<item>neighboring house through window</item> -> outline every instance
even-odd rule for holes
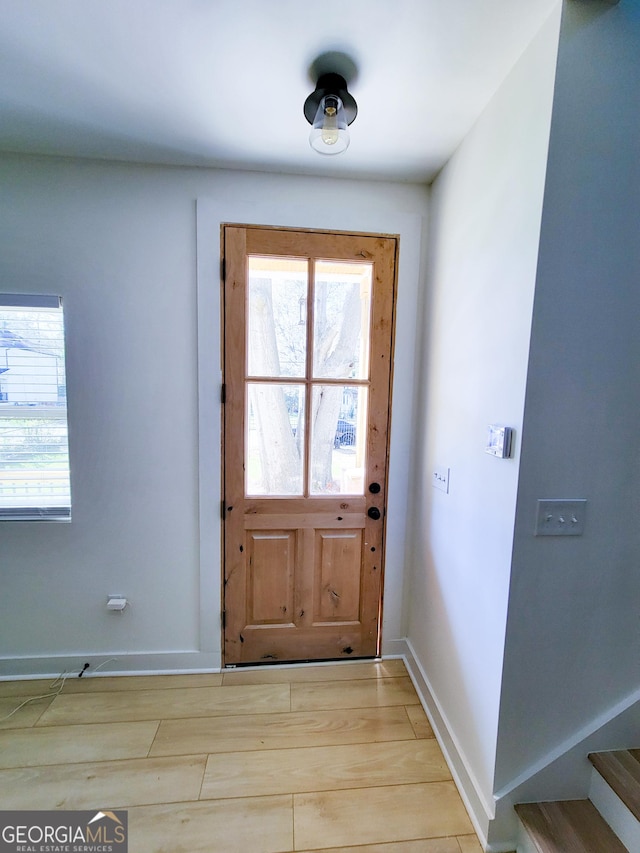
[[[0,293],[0,520],[69,520],[71,511],[66,392],[64,329],[61,297],[55,296],[10,295]]]

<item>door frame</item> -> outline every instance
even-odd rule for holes
[[[209,670],[221,667],[222,526],[220,516],[222,480],[220,460],[222,433],[221,391],[222,375],[220,292],[220,229],[223,224],[257,223],[264,226],[388,234],[400,237],[397,301],[397,330],[394,356],[395,370],[393,420],[390,448],[390,468],[386,546],[386,582],[382,656],[403,654],[406,650],[404,616],[407,606],[407,593],[404,581],[406,556],[405,551],[412,507],[410,486],[416,488],[413,456],[405,449],[414,445],[414,426],[420,406],[419,385],[414,382],[419,325],[424,296],[421,277],[423,265],[422,249],[428,202],[412,195],[386,198],[383,191],[367,185],[341,188],[343,203],[337,208],[328,195],[309,200],[309,179],[278,178],[278,187],[284,184],[288,203],[265,200],[265,195],[241,180],[225,191],[225,198],[211,193],[197,199],[195,207],[196,240],[197,356],[198,491],[196,508],[198,529],[197,558],[200,569],[196,584],[198,600],[194,614],[194,638],[188,650],[178,655],[184,666]]]
[[[384,458],[383,493],[375,498],[375,504],[381,501],[384,508],[379,536],[382,542],[382,552],[376,562],[380,562],[379,589],[377,608],[377,631],[375,656],[379,656],[382,642],[384,586],[384,571],[386,552],[386,512],[388,497],[388,481],[393,387],[394,381],[394,353],[398,276],[399,236],[386,234],[289,227],[263,226],[252,224],[222,223],[220,229],[221,263],[221,342],[223,383],[227,381],[225,362],[227,349],[226,344],[227,330],[226,275],[228,271],[225,255],[225,228],[247,231],[272,232],[281,236],[291,233],[292,237],[302,234],[317,235],[323,238],[342,237],[355,240],[362,238],[373,241],[383,240],[395,247],[390,267],[391,275],[391,294],[387,297],[381,295],[376,298],[381,305],[386,301],[390,301],[390,319],[381,314],[388,322],[388,366],[382,370],[388,375],[384,385],[386,389],[386,424],[384,449],[381,448],[381,458]],[[228,527],[225,522],[231,509],[224,504],[230,499],[226,493],[226,471],[227,453],[225,441],[227,417],[226,404],[232,402],[223,385],[221,466],[222,470],[221,509],[222,538],[221,547],[222,571],[221,590],[222,610],[221,631],[222,666],[255,665],[260,661],[227,664],[225,658],[226,603],[225,598],[225,561],[228,557],[226,546]],[[354,498],[367,504],[367,493],[366,488],[361,499]],[[374,432],[368,440],[376,442],[378,434]],[[320,656],[308,660],[325,660],[326,656]],[[371,521],[365,518],[367,525],[372,525]],[[238,503],[231,497],[231,503]]]

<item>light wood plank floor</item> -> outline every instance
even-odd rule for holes
[[[59,696],[34,701],[0,724],[0,801],[2,809],[128,809],[130,853],[312,853],[481,853],[480,846],[402,660],[274,669],[232,670],[213,675],[69,678]],[[49,681],[0,682],[0,719],[27,698],[49,692]]]

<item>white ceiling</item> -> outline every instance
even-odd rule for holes
[[[559,0],[239,0],[0,0],[0,150],[171,164],[217,166],[279,172],[430,182],[458,145]],[[350,149],[332,158],[315,153],[308,145],[309,126],[302,113],[303,102],[314,86],[309,71],[318,55],[331,51],[348,55],[358,69],[349,87],[360,109],[352,128]]]

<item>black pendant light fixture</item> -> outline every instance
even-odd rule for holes
[[[307,120],[312,126],[309,139],[311,147],[320,154],[331,155],[338,154],[346,150],[349,144],[348,126],[355,120],[357,113],[357,104],[352,95],[348,92],[345,78],[337,73],[330,72],[320,74],[314,91],[307,98],[304,105],[304,114]]]

